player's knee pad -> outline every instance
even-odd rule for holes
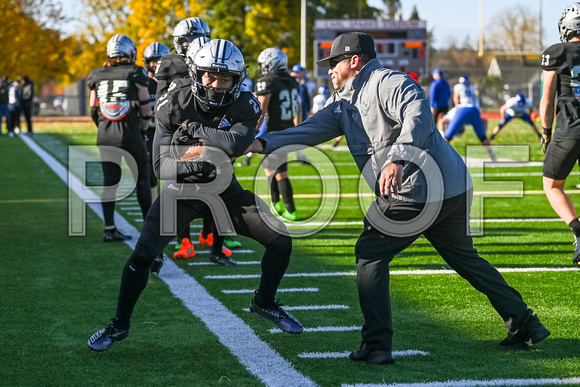
[[[141,248],[137,245],[130,258],[136,266],[145,267],[147,268],[151,266],[157,255],[152,255],[148,252]]]
[[[290,256],[292,252],[292,238],[288,236],[282,235],[278,235],[272,242],[268,243],[265,247],[273,253],[283,256]]]

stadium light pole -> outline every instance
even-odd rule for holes
[[[307,25],[306,20],[306,0],[301,0],[301,32],[300,63],[303,68],[306,68],[306,59],[307,55],[306,46],[306,29]]]
[[[484,0],[480,0],[479,21],[479,44],[478,57],[483,57],[484,53],[484,19],[483,14],[484,4]]]

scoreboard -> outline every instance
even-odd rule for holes
[[[316,66],[316,61],[329,56],[332,43],[337,36],[343,33],[357,31],[366,33],[374,39],[377,58],[383,66],[410,74],[415,73],[420,77],[428,77],[428,55],[426,22],[421,20],[398,21],[390,20],[358,19],[324,19],[315,21],[314,51],[315,69],[314,73],[317,78],[329,79],[328,68]]]

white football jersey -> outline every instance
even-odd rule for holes
[[[466,86],[462,84],[456,84],[454,87],[454,93],[459,93],[459,106],[464,107],[469,107],[474,106],[478,107],[479,103],[478,104],[478,99],[475,94],[475,87],[471,84]]]
[[[506,110],[509,115],[513,117],[521,117],[528,111],[526,110],[532,107],[532,103],[531,101],[526,99],[526,101],[524,104],[518,105],[517,97],[512,97],[506,101]]]

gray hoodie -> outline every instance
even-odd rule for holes
[[[415,81],[403,72],[382,68],[378,60],[373,59],[363,67],[357,75],[349,79],[344,86],[333,94],[322,109],[298,126],[274,133],[269,133],[260,137],[265,143],[264,153],[270,153],[284,145],[297,144],[312,146],[325,142],[344,134],[350,151],[363,176],[376,195],[380,195],[377,181],[381,169],[387,161],[404,160],[403,185],[396,199],[421,203],[432,202],[457,196],[472,188],[473,184],[466,166],[461,157],[436,130],[430,110],[429,100]]]

